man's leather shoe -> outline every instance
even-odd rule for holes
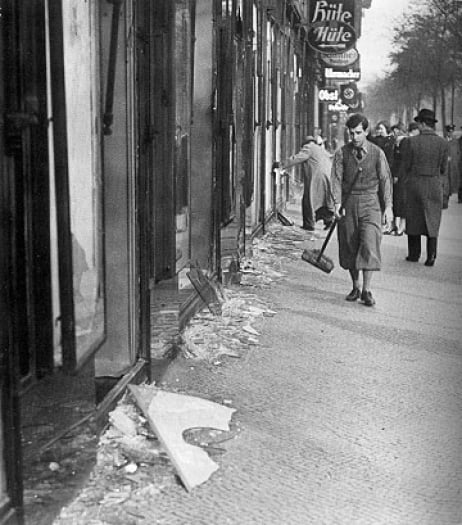
[[[359,289],[357,288],[353,288],[351,292],[347,295],[345,299],[348,301],[355,301],[359,299],[361,295],[361,293]]]
[[[412,257],[408,255],[406,258],[407,261],[412,262],[418,262],[419,258],[420,257]]]
[[[372,292],[364,290],[361,295],[361,299],[366,306],[371,306],[375,305],[375,301],[373,297],[372,298]]]
[[[435,262],[436,256],[429,256],[425,262],[425,266],[433,266]]]

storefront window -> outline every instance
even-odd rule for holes
[[[176,113],[175,118],[177,126],[176,131],[174,171],[176,196],[175,194],[176,230],[176,272],[180,271],[189,263],[190,255],[190,166],[191,104],[192,78],[191,73],[192,63],[184,57],[192,58],[192,51],[191,45],[192,32],[190,5],[182,9],[177,8],[176,15],[175,39],[176,43],[175,56],[176,67],[175,71],[176,77]]]
[[[95,38],[90,38],[94,31],[94,16],[95,2],[83,2],[79,0],[67,0],[63,5],[65,74],[67,118],[69,184],[72,245],[74,309],[77,366],[82,359],[98,346],[104,336],[104,295],[103,264],[101,158],[95,117],[98,100],[94,90],[97,67],[96,54],[94,47]]]
[[[6,499],[6,486],[4,473],[5,471],[4,461],[3,459],[4,455],[3,432],[3,416],[2,399],[0,395],[0,503]],[[4,387],[1,381],[0,382],[0,387]]]

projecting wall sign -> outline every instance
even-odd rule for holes
[[[320,59],[328,66],[342,68],[355,64],[359,59],[359,54],[355,47],[345,52],[341,53],[328,55],[322,54]]]
[[[318,97],[319,101],[324,102],[335,102],[340,99],[339,98],[339,93],[338,89],[332,88],[323,88],[319,90]]]
[[[338,101],[334,104],[329,104],[328,107],[328,111],[342,111],[346,112],[349,108],[349,106],[341,103],[340,99],[339,101]]]
[[[361,76],[361,71],[356,71],[352,69],[344,70],[335,70],[332,68],[325,68],[324,73],[325,79],[336,80],[360,80]]]
[[[311,47],[323,54],[336,54],[345,52],[354,47],[357,38],[354,26],[354,0],[318,0],[310,3],[309,28],[307,36],[308,42]]]

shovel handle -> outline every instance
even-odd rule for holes
[[[337,224],[337,218],[334,218],[327,235],[324,241],[318,256],[317,258],[317,262],[319,262],[320,261],[329,241],[334,231]]]

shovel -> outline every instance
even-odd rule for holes
[[[332,260],[323,254],[332,235],[337,224],[338,220],[335,215],[327,235],[321,248],[321,250],[313,249],[311,250],[305,249],[302,255],[302,259],[326,273],[330,273],[334,269],[334,264]],[[339,211],[341,214],[345,208],[345,205],[350,196],[355,183],[362,171],[362,167],[359,167],[350,186],[348,191],[345,196]],[[331,192],[332,197],[335,203],[335,199]],[[344,150],[342,148],[343,153],[344,155]]]
[[[326,273],[330,273],[334,267],[334,262],[328,257],[324,255],[324,252],[337,224],[337,220],[338,219],[334,218],[327,235],[320,250],[318,249],[305,249],[302,254],[302,259],[312,265]]]

